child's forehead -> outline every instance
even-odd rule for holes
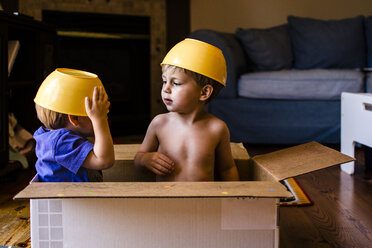
[[[166,65],[162,66],[162,71],[163,73],[168,72],[168,73],[171,72],[181,72],[185,73],[185,69],[175,66],[169,65]]]
[[[185,69],[179,67],[173,66],[163,66],[162,69],[162,75],[165,76],[171,76],[175,74],[185,76],[189,76],[189,75],[186,71]]]

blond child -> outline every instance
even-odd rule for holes
[[[169,112],[155,117],[150,124],[144,139],[135,158],[135,165],[146,168],[155,173],[158,181],[211,181],[216,179],[232,181],[239,180],[238,172],[232,156],[230,145],[230,136],[228,128],[223,121],[204,111],[205,104],[212,100],[225,85],[226,71],[226,65],[221,50],[207,43],[191,39],[186,39],[179,43],[167,54],[162,63],[162,72],[163,84],[161,93],[162,99]]]
[[[36,154],[38,159],[35,165],[40,181],[47,182],[74,182],[101,181],[101,175],[98,171],[104,169],[111,167],[114,162],[114,152],[112,139],[107,120],[108,108],[110,104],[101,82],[95,74],[77,70],[63,68],[59,68],[50,74],[41,85],[35,98],[35,106],[38,118],[44,124],[33,134],[36,141]],[[92,143],[86,138],[94,136],[94,143]]]

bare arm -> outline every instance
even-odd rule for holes
[[[86,97],[85,102],[86,111],[92,123],[95,139],[93,150],[89,153],[82,166],[89,169],[98,170],[110,168],[114,164],[115,160],[113,143],[107,120],[107,114],[110,103],[107,95],[104,91],[102,87],[99,88],[95,87],[92,100]]]
[[[233,159],[231,150],[230,141],[230,134],[228,129],[226,125],[225,124],[221,134],[221,140],[216,150],[216,167],[220,176],[221,180],[226,181],[239,181],[239,176],[237,168]]]
[[[135,165],[141,167],[145,167],[154,173],[158,175],[164,175],[168,174],[172,172],[174,168],[174,162],[170,158],[163,154],[157,151],[159,143],[156,134],[156,127],[159,123],[159,118],[155,118],[150,124],[143,142],[140,147],[140,148],[135,157],[134,162]]]

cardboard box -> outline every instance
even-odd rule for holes
[[[354,159],[317,143],[313,142],[250,158],[242,144],[231,144],[233,153],[242,181],[238,182],[150,182],[155,178],[151,173],[140,171],[133,166],[133,158],[140,145],[115,145],[116,162],[113,168],[104,171],[104,183],[43,183],[33,182],[17,195],[14,199],[30,199],[31,213],[31,243],[33,248],[82,247],[159,247],[163,248],[172,247],[279,247],[278,207],[280,198],[293,196],[279,181],[291,177],[353,160]]]

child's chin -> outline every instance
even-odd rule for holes
[[[167,105],[167,110],[170,112],[176,112],[175,108],[169,107]]]
[[[166,107],[168,111],[171,111],[172,107],[169,105],[165,104],[165,108]]]

